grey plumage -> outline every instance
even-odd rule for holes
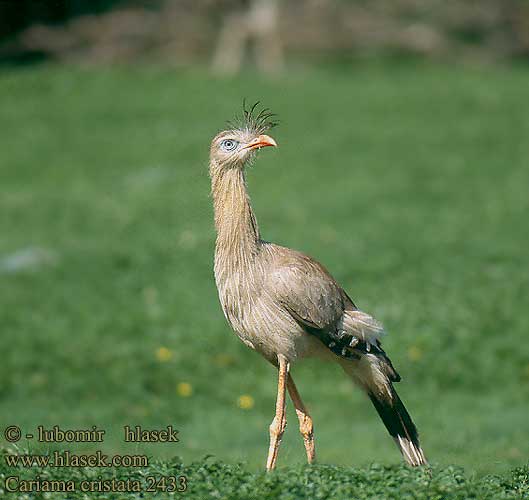
[[[407,462],[413,466],[427,463],[420,447],[416,428],[392,386],[401,379],[381,346],[380,339],[384,333],[382,325],[367,313],[360,311],[342,288],[322,265],[300,252],[264,241],[260,237],[258,225],[247,193],[244,167],[254,156],[257,148],[276,145],[274,140],[264,134],[271,115],[267,112],[252,119],[254,108],[245,114],[245,122],[236,128],[221,132],[212,141],[210,155],[210,170],[217,236],[215,251],[215,279],[224,315],[235,332],[246,345],[258,352],[274,365],[281,368],[281,361],[286,365],[286,374],[291,363],[311,355],[338,361],[347,373],[368,395]],[[284,428],[275,421],[279,442]],[[269,468],[273,468],[276,458],[269,458]]]

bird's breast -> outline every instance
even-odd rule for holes
[[[266,358],[273,362],[277,360],[277,354],[281,354],[291,361],[313,354],[314,350],[319,346],[314,344],[316,339],[306,333],[293,319],[290,315],[267,291],[258,280],[253,280],[244,275],[235,274],[228,280],[218,280],[217,284],[220,302],[226,319],[239,338],[249,347],[259,352]]]

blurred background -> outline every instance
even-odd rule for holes
[[[219,307],[212,271],[214,235],[207,169],[209,141],[241,109],[242,99],[260,100],[278,114],[281,124],[273,133],[281,147],[263,152],[249,175],[249,188],[264,238],[305,251],[325,264],[360,307],[382,320],[390,333],[383,344],[404,380],[398,389],[419,426],[426,453],[433,463],[462,465],[474,473],[496,472],[527,462],[529,455],[528,232],[529,84],[529,3],[525,0],[274,0],[66,1],[0,1],[0,340],[0,426],[18,424],[28,433],[39,425],[76,429],[95,425],[108,431],[102,450],[197,460],[208,454],[260,470],[264,463],[275,398],[276,372],[232,335]],[[293,368],[299,389],[314,417],[319,461],[343,464],[396,463],[401,459],[369,402],[336,367],[310,361]],[[172,423],[181,432],[178,445],[132,445],[122,442],[122,425],[162,428]],[[304,462],[304,452],[291,405],[279,465]],[[36,443],[22,441],[18,446],[40,449]]]
[[[232,72],[242,61],[239,51],[246,42],[253,43],[260,57],[254,62],[267,71],[279,70],[286,56],[346,59],[384,54],[395,55],[416,55],[439,60],[462,61],[494,61],[508,59],[526,59],[529,55],[529,5],[526,0],[454,0],[450,1],[428,0],[194,0],[3,0],[0,4],[0,55],[3,61],[32,62],[50,59],[86,63],[114,63],[143,60],[185,64],[209,59],[214,51],[216,69],[221,72]]]

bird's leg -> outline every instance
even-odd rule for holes
[[[291,375],[289,373],[287,383],[287,387],[291,398],[294,404],[297,416],[298,416],[300,432],[303,438],[307,456],[308,464],[312,463],[316,460],[313,427],[313,421],[301,398]]]
[[[281,355],[278,355],[279,367],[278,384],[278,388],[276,404],[276,414],[270,426],[270,444],[266,467],[268,471],[274,469],[276,464],[279,446],[286,426],[286,410],[285,406],[286,386],[286,380],[288,376],[289,364],[285,357]]]

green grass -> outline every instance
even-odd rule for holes
[[[186,465],[178,457],[170,460],[155,460],[146,468],[116,468],[110,471],[86,468],[66,469],[42,469],[23,472],[17,471],[23,481],[10,479],[6,482],[12,490],[15,484],[26,484],[31,479],[37,479],[41,488],[52,487],[44,485],[48,482],[62,485],[63,490],[56,490],[52,493],[36,492],[31,498],[41,499],[52,498],[56,500],[89,499],[120,500],[124,498],[179,498],[193,500],[217,499],[236,500],[374,500],[465,500],[469,499],[490,500],[520,500],[529,499],[529,467],[518,468],[503,476],[491,475],[480,478],[468,477],[461,468],[455,467],[411,469],[403,465],[384,466],[376,464],[359,468],[329,465],[300,465],[281,469],[272,473],[248,471],[242,464],[228,464],[208,458]],[[0,478],[13,477],[13,472],[0,465]],[[103,484],[113,488],[118,491],[108,492],[102,491]],[[5,492],[5,498],[12,498],[14,494]],[[73,492],[64,492],[70,483]],[[92,489],[88,494],[80,492],[83,489]]]
[[[507,471],[528,461],[529,357],[527,299],[529,292],[528,170],[529,134],[528,68],[468,69],[411,65],[395,67],[360,66],[347,70],[301,71],[272,82],[250,74],[234,80],[215,80],[203,72],[140,67],[102,70],[53,67],[8,71],[0,75],[0,185],[0,381],[0,426],[18,424],[26,434],[40,425],[77,429],[95,425],[108,431],[102,446],[74,445],[72,452],[102,448],[107,453],[144,453],[165,459],[179,454],[187,465],[209,453],[228,465],[244,460],[250,472],[262,470],[274,408],[276,375],[266,362],[242,345],[228,329],[218,303],[212,273],[214,236],[207,164],[209,140],[239,108],[243,96],[260,99],[280,115],[282,125],[272,133],[281,147],[265,152],[249,174],[249,187],[264,238],[305,251],[325,264],[360,306],[384,322],[390,334],[383,343],[404,381],[397,387],[418,425],[427,456],[443,472],[450,465],[463,466],[472,477]],[[378,461],[398,475],[412,474],[394,466],[401,459],[367,399],[334,366],[308,361],[292,368],[300,390],[314,417],[319,463],[361,467],[359,474],[371,474],[368,464]],[[180,444],[124,444],[121,427],[127,424],[159,429],[172,424],[180,430]],[[292,407],[278,463],[290,479],[305,459]],[[250,395],[256,404],[248,410],[237,407],[239,396]],[[39,451],[50,447],[22,439],[19,446]],[[192,394],[186,398],[176,392],[179,383],[191,384]],[[160,361],[156,354],[160,346],[170,350],[169,360]],[[333,469],[322,466],[317,477],[328,477]]]

